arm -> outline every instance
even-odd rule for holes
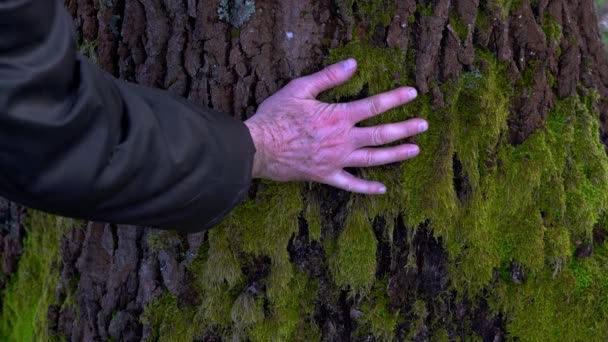
[[[76,53],[70,18],[57,0],[0,0],[0,194],[12,200],[36,208],[64,215],[90,219],[193,231],[213,226],[244,198],[251,180],[254,146],[246,126],[238,120],[200,108],[167,93],[117,81],[104,73]]]
[[[378,195],[387,191],[383,184],[358,178],[345,171],[344,167],[361,167],[387,164],[414,157],[419,151],[417,146],[408,144],[372,149],[427,130],[428,124],[420,119],[364,128],[355,127],[356,123],[416,98],[415,89],[404,87],[352,103],[328,104],[315,100],[319,93],[347,81],[356,72],[356,62],[352,59],[331,66],[317,73],[295,80],[261,104],[255,116],[244,124],[227,116],[202,109],[168,93],[121,82],[105,74],[76,53],[70,20],[58,0],[0,0],[0,194],[19,203],[54,213],[88,219],[196,231],[211,227],[228,214],[244,197],[252,177],[283,181],[316,181],[350,191]]]

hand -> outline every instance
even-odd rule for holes
[[[255,115],[244,123],[249,127],[257,152],[254,158],[253,177],[281,181],[313,181],[327,184],[349,191],[367,194],[384,194],[387,188],[381,183],[358,178],[345,171],[344,167],[365,167],[381,165],[406,160],[419,154],[419,148],[414,144],[404,144],[390,147],[372,148],[415,135],[428,129],[428,124],[425,120],[417,119],[371,127],[355,127],[356,123],[413,100],[417,95],[415,88],[403,87],[364,99],[348,103],[328,104],[315,99],[322,92],[346,82],[354,75],[357,65],[355,59],[348,59],[309,76],[295,79],[260,105]]]

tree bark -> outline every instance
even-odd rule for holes
[[[417,103],[396,116],[422,115],[431,121],[429,136],[418,141],[425,155],[403,165],[356,172],[385,179],[396,190],[382,199],[366,198],[318,185],[257,183],[252,186],[252,198],[224,223],[208,232],[190,235],[98,223],[84,223],[65,230],[53,272],[57,280],[47,311],[48,334],[71,340],[342,340],[449,340],[479,338],[483,340],[608,338],[608,255],[604,211],[608,210],[608,199],[601,192],[608,189],[608,158],[602,144],[608,144],[608,56],[601,41],[593,0],[448,1],[378,0],[267,1],[186,0],[65,0],[77,30],[81,51],[118,78],[166,90],[243,120],[252,116],[260,103],[292,79],[310,73],[341,57],[356,56],[361,64],[354,86],[325,94],[327,101],[344,101],[365,96],[402,84],[414,85],[422,94]],[[0,231],[4,244],[3,274],[19,272],[15,255],[21,254],[22,223],[7,233]],[[20,209],[9,209],[0,213],[20,213]]]

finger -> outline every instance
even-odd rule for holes
[[[390,91],[369,97],[365,99],[355,101],[345,104],[345,110],[350,113],[355,123],[367,119],[404,104],[416,98],[417,96],[417,92],[414,88],[408,87],[402,87]]]
[[[325,181],[326,184],[348,191],[360,193],[373,195],[374,194],[382,194],[386,193],[386,188],[383,184],[378,182],[365,180],[358,178],[347,172],[343,170],[338,171],[331,178]]]
[[[296,79],[290,84],[294,89],[292,90],[294,95],[306,98],[316,98],[321,93],[344,83],[348,81],[354,74],[357,67],[357,63],[355,59],[351,58],[329,66],[320,71],[310,75]]]
[[[353,132],[353,138],[355,143],[358,147],[369,146],[377,146],[386,144],[416,135],[425,131],[428,129],[428,122],[422,119],[417,118],[401,122],[361,128],[355,128]]]
[[[411,144],[398,145],[400,146],[380,148],[365,148],[354,151],[345,161],[345,167],[366,167],[383,165],[398,162],[412,158],[418,155],[420,151],[418,146]]]

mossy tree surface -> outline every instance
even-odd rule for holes
[[[606,340],[608,336],[608,158],[606,152],[608,56],[602,46],[592,0],[570,1],[431,1],[343,0],[330,3],[309,1],[243,2],[256,9],[234,27],[229,15],[217,16],[230,2],[175,6],[151,0],[140,3],[116,1],[113,6],[87,7],[85,2],[66,1],[75,16],[82,20],[78,28],[103,67],[121,77],[147,85],[160,86],[205,105],[246,118],[262,100],[288,80],[344,58],[356,57],[360,70],[350,82],[321,96],[325,101],[349,101],[405,85],[415,85],[421,94],[415,102],[361,124],[368,125],[421,117],[430,121],[430,131],[412,140],[422,148],[421,156],[402,164],[353,171],[363,176],[383,181],[390,191],[384,196],[369,197],[349,194],[315,184],[256,182],[250,198],[217,227],[205,233],[187,236],[138,228],[88,225],[85,236],[63,238],[67,245],[74,238],[82,256],[70,258],[62,251],[62,262],[50,273],[68,269],[78,291],[42,303],[58,308],[50,321],[34,332],[41,337],[52,334],[74,339],[85,336],[104,339],[191,340],[210,338],[259,341],[278,340],[457,340],[461,339]],[[46,322],[27,304],[18,322],[6,319],[9,310],[4,308],[2,330]],[[4,291],[5,308],[20,300],[16,288],[29,261],[27,249],[11,287]],[[99,257],[101,274],[124,274],[117,279],[95,276],[95,262],[87,264],[87,255]],[[64,270],[58,284],[71,283]],[[116,294],[97,294],[91,286]],[[120,23],[119,29],[106,26],[106,22]],[[125,20],[99,21],[118,16]]]

